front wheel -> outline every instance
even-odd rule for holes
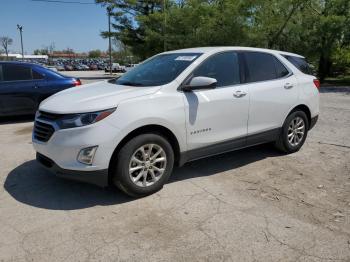
[[[133,138],[123,146],[117,155],[116,164],[113,173],[113,182],[116,186],[127,194],[134,197],[146,196],[147,195],[152,194],[160,190],[169,178],[174,164],[174,152],[169,142],[163,137],[157,134],[144,134]]]
[[[286,153],[290,153],[297,152],[301,148],[304,143],[306,139],[309,127],[308,119],[306,115],[303,111],[294,111],[287,117],[282,128],[281,133],[278,140],[276,141],[275,146],[280,150]]]

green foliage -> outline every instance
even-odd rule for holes
[[[341,60],[341,52],[350,48],[350,0],[180,0],[96,0],[96,2],[111,8],[113,18],[113,36],[127,46],[134,55],[143,59],[162,51],[199,46],[213,46],[238,45],[271,48],[299,53],[307,57],[318,69],[321,79],[330,74],[334,65],[348,67],[347,63]],[[102,36],[107,37],[109,33],[103,32]]]
[[[330,75],[336,76],[340,75],[344,76],[346,75],[350,75],[350,46],[349,46],[345,48],[342,48],[339,47],[333,52],[331,60],[333,61],[332,72],[331,70]]]
[[[100,50],[96,49],[98,50],[93,50],[89,51],[88,55],[90,59],[91,58],[100,58],[102,53],[101,50]]]
[[[38,49],[34,50],[34,55],[48,55],[49,53],[49,52],[48,48],[44,48],[42,49]]]

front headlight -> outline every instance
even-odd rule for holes
[[[102,120],[107,117],[111,114],[117,109],[115,108],[111,109],[101,111],[85,113],[73,114],[67,115],[57,121],[57,125],[58,125],[60,129],[65,129],[69,128],[80,127],[88,125],[93,124]]]

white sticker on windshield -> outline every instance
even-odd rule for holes
[[[179,56],[174,60],[183,61],[192,61],[198,56]]]

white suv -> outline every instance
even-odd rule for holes
[[[271,50],[240,47],[205,47],[166,52],[150,58],[116,80],[95,83],[63,91],[54,95],[42,102],[36,116],[33,138],[33,144],[37,153],[37,160],[60,176],[106,186],[112,183],[131,196],[143,196],[153,193],[162,188],[171,174],[174,164],[180,166],[189,161],[258,144],[272,142],[282,151],[289,153],[298,151],[304,143],[308,132],[316,123],[319,112],[319,82],[310,73],[309,68],[303,57],[295,54]]]

